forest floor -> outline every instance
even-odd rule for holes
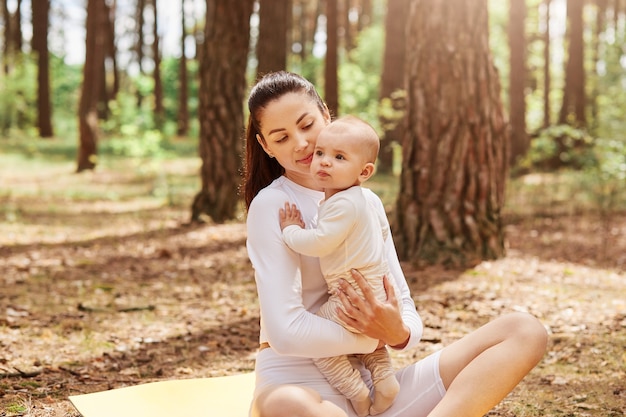
[[[67,396],[161,380],[235,374],[252,370],[256,354],[259,316],[252,269],[245,248],[245,228],[241,221],[224,224],[187,225],[187,205],[166,205],[119,191],[143,186],[125,171],[100,169],[94,173],[75,175],[64,165],[51,171],[0,172],[0,361],[0,416],[79,416]],[[549,348],[543,360],[489,416],[625,416],[626,406],[626,213],[616,213],[603,221],[595,213],[507,215],[507,257],[465,270],[403,265],[419,311],[425,323],[424,341],[414,350],[393,353],[397,367],[413,361],[449,343],[491,319],[510,311],[527,311],[537,316],[550,332]]]

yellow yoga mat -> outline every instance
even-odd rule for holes
[[[196,417],[247,417],[254,388],[254,373],[247,373],[238,375],[218,377],[162,381],[69,397],[70,401],[83,417],[171,417],[175,416]]]

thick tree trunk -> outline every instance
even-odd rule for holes
[[[200,65],[200,95],[199,99],[200,135],[199,153],[202,159],[201,175],[202,179],[202,188],[193,201],[191,221],[200,221],[203,215],[208,215],[216,222],[222,222],[234,218],[239,200],[237,192],[239,181],[241,141],[243,126],[243,103],[246,86],[245,76],[249,46],[249,22],[253,6],[253,0],[241,0],[235,3],[230,0],[207,0],[207,7],[204,48]]]
[[[327,34],[326,47],[324,87],[324,98],[331,113],[334,117],[339,115],[338,82],[338,15],[337,2],[334,0],[326,0],[326,18]]]
[[[529,139],[526,130],[526,98],[525,91],[527,75],[526,66],[526,46],[525,31],[526,9],[525,0],[509,0],[509,20],[508,35],[510,54],[510,61],[509,114],[511,129],[510,165],[514,165],[517,159],[522,156],[527,152],[529,145]]]
[[[382,173],[391,173],[393,169],[393,144],[401,142],[404,129],[401,117],[405,103],[404,97],[405,87],[404,81],[405,41],[406,25],[410,0],[388,0],[388,5],[385,23],[385,46],[381,81],[380,98],[386,110],[393,110],[393,114],[379,113],[379,118],[383,131],[379,156],[378,171]]]
[[[53,130],[51,118],[50,82],[49,67],[48,36],[49,20],[50,0],[39,0],[31,2],[33,27],[32,48],[36,55],[38,66],[37,108],[38,112],[37,124],[40,137],[45,138],[53,137]]]
[[[483,259],[497,258],[504,255],[504,231],[502,217],[507,166],[508,126],[503,114],[499,80],[489,49],[487,0],[412,0],[408,23],[406,58],[407,62],[407,108],[405,121],[407,129],[404,137],[401,185],[395,211],[394,230],[399,255],[403,259],[417,262],[471,265]]]
[[[257,72],[258,76],[275,71],[285,70],[287,66],[287,46],[288,42],[287,38],[289,23],[292,17],[291,8],[291,0],[261,0],[259,13],[260,17],[259,24],[259,35],[257,47],[257,55],[258,63]]]
[[[98,121],[97,108],[103,74],[103,65],[106,39],[105,0],[88,0],[87,7],[86,32],[86,53],[83,71],[83,79],[81,95],[79,106],[79,146],[77,158],[77,173],[95,168],[96,164],[98,133]]]

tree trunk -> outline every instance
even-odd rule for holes
[[[186,53],[185,43],[187,32],[186,33],[185,12],[185,0],[181,0],[181,54],[179,66],[179,99],[177,122],[177,134],[180,136],[187,136],[189,129],[188,91],[188,77]]]
[[[344,48],[346,53],[352,50],[356,45],[356,29],[355,25],[351,22],[350,18],[351,6],[351,0],[338,0],[337,3],[340,11],[339,15],[341,18],[339,21],[339,30],[342,35]]]
[[[135,19],[136,23],[137,41],[135,45],[135,49],[139,74],[143,75],[144,73],[143,58],[144,60],[144,47],[145,43],[144,36],[144,13],[146,4],[146,0],[137,0],[136,13]],[[143,98],[141,90],[137,89],[136,93],[137,103],[137,107],[140,108],[142,104]]]
[[[509,10],[508,37],[510,53],[509,104],[509,114],[511,130],[511,143],[509,164],[514,165],[518,158],[522,157],[528,151],[529,143],[529,139],[526,130],[526,98],[525,91],[527,75],[526,66],[526,47],[525,30],[526,8],[525,0],[509,0]]]
[[[584,45],[583,40],[583,14],[584,0],[568,0],[567,5],[567,17],[568,25],[567,29],[568,51],[568,57],[565,69],[565,85],[563,91],[563,98],[562,105],[559,116],[559,124],[568,124],[579,127],[584,127],[586,123],[585,107],[586,103],[585,88],[585,76],[583,54]]]
[[[96,164],[98,133],[98,123],[97,106],[100,92],[104,57],[106,37],[106,15],[105,0],[88,0],[87,5],[86,34],[86,52],[83,70],[83,79],[79,109],[79,146],[77,158],[77,173],[95,168]]]
[[[300,13],[299,35],[300,43],[302,47],[299,54],[301,63],[304,63],[312,52],[315,41],[315,35],[317,28],[317,23],[321,8],[321,0],[316,0],[312,1],[306,0],[299,0],[301,15]]]
[[[257,46],[257,57],[258,61],[257,74],[259,76],[275,71],[285,70],[287,65],[287,36],[289,24],[292,17],[291,8],[291,0],[261,0],[259,14],[259,34]]]
[[[53,130],[51,118],[50,82],[49,67],[48,36],[49,20],[50,0],[31,1],[33,27],[32,48],[36,55],[38,72],[37,103],[38,116],[37,123],[40,137],[45,138],[53,137]]]
[[[22,17],[21,8],[22,0],[17,0],[16,5],[16,9],[13,18],[12,26],[13,34],[12,38],[14,43],[13,49],[17,57],[22,53],[23,40],[22,21]]]
[[[543,38],[544,46],[543,54],[544,63],[543,97],[543,127],[546,128],[551,125],[551,105],[550,101],[551,79],[551,68],[550,61],[551,57],[550,50],[551,35],[550,34],[550,14],[551,0],[544,0],[544,34]]]
[[[206,22],[202,56],[200,64],[199,114],[200,120],[200,138],[199,151],[202,162],[201,174],[202,180],[202,189],[195,197],[192,208],[191,221],[200,221],[203,215],[208,215],[216,222],[222,222],[235,217],[239,200],[237,190],[239,184],[240,158],[242,147],[241,138],[243,127],[243,103],[246,86],[245,76],[249,46],[249,22],[253,7],[254,0],[242,0],[235,2],[228,0],[207,0]]]
[[[324,88],[325,96],[324,98],[332,116],[338,116],[339,105],[338,94],[338,12],[336,0],[326,0],[326,20],[327,32],[326,47]]]
[[[107,34],[106,57],[110,60],[113,79],[113,84],[110,93],[107,94],[108,100],[115,100],[119,91],[120,85],[120,80],[119,71],[117,63],[117,51],[115,39],[115,21],[117,0],[112,0],[111,5],[107,5]]]
[[[358,16],[358,32],[360,32],[366,28],[371,24],[373,16],[373,4],[372,0],[359,0],[360,6],[360,10]]]
[[[482,260],[502,257],[505,251],[502,215],[507,167],[508,128],[501,103],[499,78],[489,50],[487,0],[412,0],[408,23],[406,56],[407,64],[407,108],[405,122],[407,128],[403,143],[403,159],[400,189],[395,211],[394,228],[399,255],[402,259],[420,262],[454,265],[472,265]]]
[[[8,0],[2,0],[2,19],[4,27],[3,39],[4,41],[3,55],[4,65],[4,70],[6,74],[10,73],[16,59],[22,51],[22,46],[23,40],[21,20],[21,6],[22,0],[18,0],[15,3],[15,11],[11,13]]]
[[[164,121],[163,88],[160,68],[161,60],[158,26],[157,0],[152,0],[153,12],[153,39],[152,50],[154,66],[153,74],[154,84],[154,112],[155,124],[157,128],[161,128]]]
[[[404,129],[401,117],[405,103],[404,97],[405,89],[404,79],[405,45],[406,24],[410,0],[388,0],[388,6],[385,24],[385,46],[381,81],[380,98],[383,105],[384,112],[379,113],[379,118],[383,133],[377,170],[382,173],[391,173],[393,169],[393,144],[401,142]]]
[[[593,86],[590,99],[592,126],[597,127],[598,125],[598,97],[600,93],[598,87],[598,82],[601,76],[598,72],[598,64],[600,60],[600,50],[602,46],[601,40],[601,36],[605,29],[606,14],[607,6],[607,0],[596,0],[596,18],[594,34],[592,42],[593,42],[592,52]]]

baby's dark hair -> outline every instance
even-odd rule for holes
[[[284,71],[267,73],[261,78],[257,82],[251,89],[248,100],[249,118],[245,138],[245,149],[243,191],[246,208],[249,208],[251,202],[258,192],[284,173],[284,168],[274,159],[269,157],[258,142],[257,135],[264,141],[261,131],[260,119],[263,111],[269,103],[276,100],[289,93],[304,93],[316,103],[321,112],[326,111],[326,106],[311,82],[297,74]]]

